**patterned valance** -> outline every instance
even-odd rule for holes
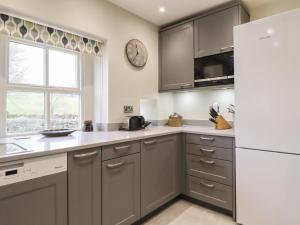
[[[97,55],[101,55],[104,43],[102,41],[98,41],[67,32],[47,26],[12,16],[6,14],[0,13],[0,34],[8,35],[13,37],[27,40],[35,42],[47,44],[49,45],[85,53]]]

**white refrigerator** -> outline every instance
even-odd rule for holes
[[[235,64],[236,119],[235,123],[236,145],[236,177],[237,223],[245,225],[300,225],[300,8],[291,11],[238,26],[234,30]]]

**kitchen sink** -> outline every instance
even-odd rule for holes
[[[0,143],[0,155],[9,155],[18,154],[30,151],[23,147],[17,144],[13,143]]]

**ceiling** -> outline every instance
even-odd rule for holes
[[[106,0],[108,1],[154,24],[159,26],[164,25],[189,16],[227,2],[229,2],[232,0]],[[276,1],[277,0],[243,0],[249,9],[255,8],[268,3]],[[159,12],[159,7],[165,7],[165,12],[163,13]]]

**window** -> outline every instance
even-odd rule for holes
[[[80,55],[74,52],[36,45],[32,45],[18,41],[10,40],[8,43],[8,57],[7,70],[8,76],[6,87],[6,134],[12,134],[27,133],[36,132],[45,129],[74,128],[73,129],[79,128],[81,119],[81,92],[79,62]]]
[[[44,84],[44,49],[36,47],[21,44],[12,42],[10,42],[9,45],[9,83],[23,84],[42,85]]]

